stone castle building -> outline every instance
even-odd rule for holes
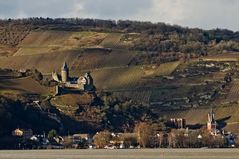
[[[83,76],[77,77],[79,78],[74,77],[70,77],[69,74],[69,69],[65,61],[63,65],[61,68],[61,75],[58,75],[57,72],[53,72],[52,75],[53,80],[57,81],[59,84],[56,89],[56,92],[60,91],[59,90],[59,88],[68,89],[72,89],[84,91],[92,91],[94,88],[93,82],[93,78],[91,77],[90,73],[85,73],[85,75]]]

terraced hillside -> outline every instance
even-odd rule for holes
[[[4,79],[0,80],[0,87],[1,91],[0,94],[8,93],[21,94],[19,93],[34,94],[40,94],[45,95],[50,93],[50,88],[45,87],[41,85],[36,81],[33,79],[29,77],[28,78],[24,78],[8,79],[9,80]]]
[[[101,51],[93,52],[89,53],[88,51],[65,51],[67,52],[62,52],[58,53],[58,52],[53,53],[41,54],[32,55],[16,56],[4,57],[0,57],[0,67],[3,68],[11,68],[19,70],[20,69],[29,69],[34,68],[39,70],[44,73],[50,73],[55,70],[59,70],[65,60],[71,68],[71,72],[76,72],[76,75],[79,75],[79,72],[85,70],[98,69],[108,67],[106,68],[116,67],[127,66],[127,65],[134,56],[135,54],[134,52],[130,52],[126,51],[125,52],[119,51],[115,51],[109,52]]]
[[[41,85],[40,83],[30,76],[24,76],[19,72],[6,69],[0,69],[0,96],[3,95],[10,95],[31,94],[46,95],[51,93],[51,88]]]
[[[130,90],[142,87],[143,85],[147,86],[147,82],[143,79],[146,78],[155,77],[157,76],[170,75],[177,67],[180,63],[181,62],[171,62],[173,63],[162,64],[159,66],[153,66],[145,68],[142,66],[123,67],[113,68],[106,68],[92,71],[92,75],[95,80],[96,87],[99,89],[122,90]]]
[[[18,70],[23,69],[29,69],[34,68],[39,70],[44,73],[49,73],[53,71],[54,70],[58,70],[61,66],[64,61],[71,61],[77,57],[78,53],[73,52],[68,54],[64,53],[44,54],[31,55],[19,56],[1,57],[0,60],[0,67],[3,68],[10,68]]]
[[[14,54],[14,56],[33,55],[38,54],[67,51],[80,49],[81,48],[103,48],[101,47],[119,49],[119,48],[123,49],[127,48],[129,41],[125,42],[121,40],[124,34],[120,33],[115,33],[93,32],[88,32],[84,31],[80,32],[62,31],[30,31],[19,40],[13,40],[16,41],[13,45],[18,45],[17,51]]]
[[[166,115],[169,117],[184,117],[189,121],[189,124],[205,123],[206,114],[209,110],[208,105],[214,98],[214,92],[218,91],[224,81],[225,76],[233,69],[228,67],[214,61],[237,62],[238,54],[233,54],[229,56],[222,55],[210,56],[201,59],[208,62],[202,63],[197,57],[191,61],[179,61],[160,63],[160,53],[156,52],[151,52],[146,56],[140,56],[147,53],[147,51],[141,51],[130,48],[139,36],[138,34],[119,33],[87,31],[63,31],[33,30],[35,31],[25,32],[24,37],[17,41],[12,48],[6,45],[2,46],[5,50],[0,58],[0,67],[18,70],[27,69],[37,69],[49,78],[52,71],[59,71],[64,61],[66,61],[70,69],[70,75],[77,77],[87,72],[91,72],[97,92],[106,91],[112,93],[113,96],[118,98],[125,97],[149,106],[153,110],[158,113],[165,109],[172,108],[179,110],[182,108],[187,111],[179,111],[163,112],[162,116]],[[15,93],[50,94],[50,88],[46,88],[31,78],[20,78],[16,79],[1,80],[0,88],[2,93]],[[73,115],[78,109],[77,105],[84,105],[84,101],[89,97],[71,95],[67,97],[63,95],[50,102],[67,115]],[[216,112],[219,118],[224,118],[232,114],[232,116],[226,122],[229,124],[225,127],[231,130],[237,128],[238,119],[235,114],[237,111],[237,106],[217,107]],[[228,103],[237,101],[238,93],[237,91],[238,81],[233,81],[227,95]],[[144,57],[144,63],[131,63],[135,57]],[[91,115],[86,110],[85,119]],[[154,62],[151,61],[151,56],[156,58]],[[79,99],[83,104],[76,101],[72,99]],[[201,109],[190,109],[195,106]],[[98,120],[97,123],[101,121],[100,116]],[[89,105],[90,99],[86,105]],[[191,64],[196,66],[191,67]],[[179,70],[179,75],[176,70]],[[208,101],[204,103],[201,101]]]
[[[127,45],[124,45],[125,41],[129,42],[131,40],[137,38],[137,34],[110,33],[94,32],[90,31],[90,32],[48,31],[31,31],[28,35],[22,42],[18,44],[18,51],[12,56],[4,57],[0,57],[0,67],[5,68],[10,68],[18,70],[23,69],[37,69],[45,75],[49,75],[53,71],[60,71],[63,62],[66,61],[70,69],[70,74],[77,77],[87,72],[91,72],[97,90],[105,90],[113,92],[117,96],[126,96],[136,100],[138,99],[142,99],[146,102],[159,100],[165,92],[165,90],[160,88],[167,83],[158,82],[161,76],[170,76],[173,71],[180,65],[180,62],[170,62],[163,64],[130,65],[132,59],[142,53],[138,51],[128,50]],[[182,87],[178,91],[185,92],[182,96],[191,91],[187,87]],[[184,79],[180,79],[178,83],[184,84],[188,78]],[[191,81],[200,81],[196,77],[195,79],[191,79]],[[170,96],[180,97],[177,93]],[[201,81],[202,84],[205,79],[204,77]],[[142,93],[138,93],[139,89]]]
[[[225,98],[223,102],[226,103],[234,102],[238,102],[239,100],[239,81],[237,80],[238,81],[233,81],[233,82],[227,95],[226,97],[225,95]]]
[[[109,69],[114,68],[124,67],[128,66],[128,65],[133,57],[136,56],[136,52],[132,51],[124,50],[112,50],[110,51],[102,49],[90,49],[83,51],[78,57],[73,60],[71,64],[71,69],[74,70],[75,70],[77,76],[78,71],[95,70],[100,70],[101,68],[105,69]]]
[[[236,51],[235,53],[217,54],[219,55],[211,55],[207,57],[204,57],[203,60],[210,61],[220,61],[224,62],[233,61],[239,61],[239,55]]]
[[[19,49],[15,47],[24,40],[25,37],[29,34],[30,30],[31,30],[29,26],[27,26],[21,25],[17,27],[15,25],[9,24],[5,24],[7,25],[0,25],[0,56],[10,56],[14,54],[14,53]]]
[[[1,25],[0,28],[0,44],[7,46],[11,46],[13,47],[17,45],[29,34],[30,30],[31,30],[29,26],[25,25],[20,25],[16,27],[16,26],[12,24],[7,24],[9,25]]]
[[[120,33],[110,33],[112,34],[108,34],[104,40],[102,41],[100,45],[107,48],[125,48],[127,47],[127,43],[124,43],[122,40],[122,38],[124,34]]]
[[[94,79],[94,82],[97,90],[107,90],[113,92],[119,96],[124,95],[122,96],[134,97],[134,99],[144,98],[148,102],[155,86],[148,84],[147,79],[153,78],[165,75],[169,75],[176,69],[180,62],[175,62],[158,65],[145,65],[131,66],[129,65],[132,59],[141,52],[131,51],[126,48],[130,42],[131,36],[127,39],[127,45],[123,33],[111,33],[89,32],[50,31],[31,31],[28,35],[22,42],[18,44],[18,49],[14,56],[0,57],[0,68],[7,68],[19,70],[26,69],[37,69],[47,76],[53,71],[60,71],[63,62],[66,61],[70,69],[70,74],[73,76],[78,76],[90,71]],[[141,93],[136,89],[144,89],[146,86],[149,90],[145,93]]]
[[[98,47],[102,40],[106,37],[107,33],[87,32],[82,32],[50,31],[33,31],[18,45],[19,49],[14,55],[15,56],[30,55],[46,53],[57,52],[61,52],[67,50],[73,50],[81,48],[90,47]]]
[[[122,49],[111,49],[116,45],[120,44],[121,33],[110,33],[86,31],[79,32],[63,31],[48,31],[42,30],[38,31],[36,30],[28,33],[22,41],[18,41],[17,46],[8,50],[4,47],[4,51],[10,51],[15,54],[12,56],[4,56],[0,57],[0,67],[5,68],[21,69],[34,68],[38,69],[44,73],[48,73],[59,69],[61,64],[65,61],[71,66],[72,71],[77,70],[85,70],[96,69],[104,67],[112,67],[125,66],[129,64],[131,59],[136,55],[136,51],[129,51],[126,48]],[[108,49],[104,49],[105,46]],[[5,55],[3,51],[3,55]]]

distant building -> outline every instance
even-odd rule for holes
[[[82,140],[86,140],[88,142],[92,142],[92,136],[88,134],[74,134],[72,137],[72,141],[75,142],[81,142]]]
[[[85,73],[85,75],[78,78],[73,77],[69,77],[69,69],[65,61],[61,69],[61,76],[58,75],[57,72],[53,72],[52,75],[53,80],[57,81],[59,84],[56,88],[56,94],[60,94],[62,88],[63,89],[72,89],[86,91],[92,91],[94,88],[93,82],[93,78],[91,77],[90,73]]]
[[[16,129],[13,131],[12,130],[12,134],[13,136],[22,137],[23,135],[23,131],[18,128]]]
[[[182,118],[171,118],[168,124],[169,126],[177,129],[182,129],[186,128],[186,120]]]
[[[30,129],[20,129],[19,128],[15,129],[13,132],[12,130],[12,134],[13,136],[22,137],[26,139],[30,139],[33,135],[33,131]]]

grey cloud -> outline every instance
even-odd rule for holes
[[[100,18],[101,17],[118,19],[122,18],[126,18],[136,14],[142,10],[151,8],[153,4],[151,0],[107,0],[87,0],[84,4],[84,12],[89,13],[94,12],[94,15]]]
[[[59,17],[65,13],[66,12],[70,12],[72,8],[76,2],[75,0],[27,0],[8,0],[4,1],[0,1],[0,14],[1,18],[13,18],[21,16],[19,15],[20,13],[28,17],[39,16],[48,17],[46,16],[53,17]]]

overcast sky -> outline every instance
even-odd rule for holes
[[[163,22],[185,26],[194,27],[198,27],[206,29],[219,28],[227,28],[235,31],[239,31],[239,0],[0,0],[0,18],[13,18],[36,17],[72,17],[89,18],[112,19],[116,20],[121,19],[126,20],[124,19],[158,22]]]

